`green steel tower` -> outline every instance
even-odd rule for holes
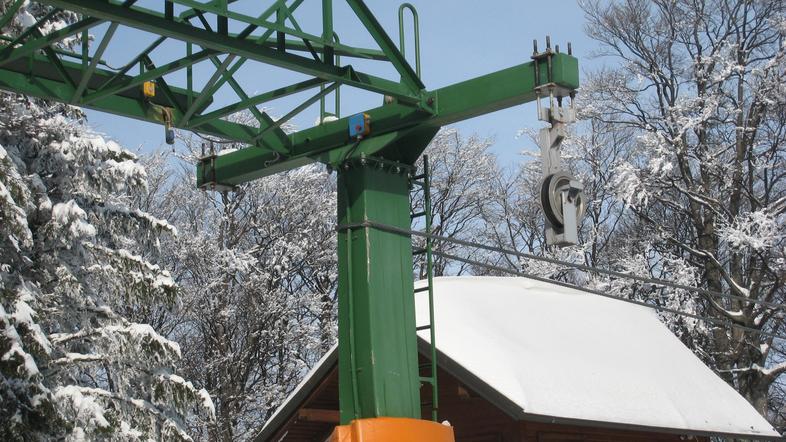
[[[243,183],[314,162],[323,162],[338,173],[339,351],[341,423],[363,418],[388,417],[421,418],[414,304],[411,240],[408,236],[373,227],[378,224],[410,229],[409,176],[417,159],[442,126],[544,97],[561,102],[578,88],[577,58],[549,46],[521,64],[439,89],[429,89],[421,82],[419,44],[415,38],[415,70],[403,55],[403,37],[397,46],[362,0],[344,0],[378,47],[358,48],[340,42],[341,29],[333,28],[333,0],[312,0],[321,12],[321,29],[311,33],[301,27],[295,14],[305,0],[275,0],[252,14],[236,0],[42,0],[47,12],[19,34],[0,36],[0,88],[155,123],[244,144],[248,147],[222,156],[207,155],[197,164],[197,185],[205,189],[229,189]],[[378,93],[380,106],[349,116],[324,119],[324,99],[333,93],[339,114],[338,94],[342,86]],[[237,72],[263,63],[298,73],[303,80],[255,94],[260,84],[243,84]],[[112,69],[103,58],[123,27],[154,35],[152,43],[127,56],[127,63]],[[262,104],[310,90],[314,92],[277,121],[258,108]],[[282,125],[317,102],[323,102],[319,125],[287,134]],[[399,78],[388,79],[362,72],[346,61],[370,60],[391,65]],[[26,2],[15,0],[0,18],[0,29],[6,28]],[[214,97],[227,84],[238,100],[226,106],[214,105]],[[75,12],[78,19],[45,34],[49,24],[63,16],[63,11]],[[240,124],[226,118],[245,109],[255,117],[256,125]],[[81,39],[81,51],[72,51],[61,43],[66,39]],[[405,9],[411,10],[417,28],[417,15],[412,5],[404,4],[398,13],[401,21]],[[177,48],[180,54],[163,63],[159,51],[169,56]],[[213,72],[208,78],[194,78],[208,67]]]

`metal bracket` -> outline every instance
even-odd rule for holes
[[[209,190],[219,192],[232,191],[236,188],[234,186],[218,183],[216,179],[215,163],[218,156],[214,153],[199,158],[199,168],[202,175],[201,185],[199,186],[200,190]]]
[[[547,63],[547,73],[548,77],[543,84],[540,80],[540,69],[536,69],[537,114],[539,120],[547,122],[549,126],[539,130],[538,143],[541,149],[543,180],[541,184],[540,200],[545,216],[545,232],[547,245],[566,246],[578,244],[578,228],[585,209],[582,184],[567,173],[561,166],[561,144],[567,135],[567,125],[576,121],[576,114],[574,104],[575,91],[561,87],[551,81],[552,72],[551,59],[554,53],[551,49],[550,40],[547,36],[547,50],[539,54],[535,41],[533,59],[539,64],[543,62]],[[548,106],[543,106],[542,99],[548,97]],[[570,99],[568,105],[564,107],[563,102],[566,97]]]

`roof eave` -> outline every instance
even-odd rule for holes
[[[641,425],[550,416],[528,413],[520,406],[492,387],[449,357],[437,349],[437,360],[440,367],[515,420],[604,428],[695,436],[718,437],[755,438],[759,440],[786,440],[784,437],[744,433],[728,433],[646,426]],[[281,408],[268,421],[254,440],[258,442],[267,442],[295,414],[303,402],[309,397],[338,362],[337,346],[333,346],[303,382],[285,401]],[[419,352],[428,357],[430,353],[430,344],[419,335],[418,340]]]
[[[437,360],[440,367],[472,389],[489,402],[516,420],[604,428],[657,433],[662,433],[693,436],[742,438],[754,438],[758,440],[786,440],[783,436],[769,436],[753,433],[731,433],[648,426],[633,424],[560,417],[528,413],[524,409],[452,359],[437,349]],[[424,355],[430,354],[430,344],[419,336],[418,342],[419,350]]]

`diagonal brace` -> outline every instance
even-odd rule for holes
[[[364,25],[401,76],[402,82],[408,86],[412,91],[419,91],[425,88],[425,86],[401,53],[370,10],[362,0],[347,0],[347,2]]]

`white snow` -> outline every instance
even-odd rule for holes
[[[129,440],[137,440],[143,437],[145,435],[140,431],[132,427],[127,421],[122,421],[120,425],[120,434]]]
[[[28,379],[39,374],[39,370],[32,356],[23,349],[22,345],[22,341],[14,325],[10,321],[13,317],[7,313],[0,303],[0,326],[2,326],[2,333],[6,340],[6,342],[10,342],[10,348],[0,356],[0,361],[8,361],[16,357],[22,357],[23,364],[19,368],[24,368],[24,373],[19,373],[26,376]]]
[[[215,419],[215,406],[209,394],[206,389],[203,388],[198,391],[198,394],[202,402],[201,405],[206,411],[206,412],[211,419]]]
[[[772,247],[784,238],[783,227],[783,220],[779,220],[766,210],[758,210],[738,216],[732,224],[720,228],[719,235],[721,239],[727,242],[733,247],[739,249],[749,248],[753,250],[760,251]]]
[[[26,10],[21,10],[17,16],[18,24],[24,29],[28,28],[36,23],[36,18]]]
[[[55,204],[52,209],[52,219],[54,224],[59,227],[65,227],[70,225],[69,231],[73,237],[80,237],[84,236],[91,237],[96,235],[96,231],[95,227],[85,221],[87,214],[74,200],[69,200],[68,202]]]
[[[340,120],[337,116],[333,115],[326,115],[321,120],[319,116],[318,116],[315,121],[315,126]]]
[[[146,338],[157,342],[162,347],[174,352],[178,359],[182,357],[180,347],[178,343],[174,341],[165,338],[158,333],[148,324],[141,324],[136,323],[126,326],[109,326],[103,328],[106,329],[113,329],[122,333],[127,333],[140,341],[144,340]]]
[[[77,422],[82,423],[86,423],[92,427],[106,428],[111,426],[104,416],[105,408],[94,398],[108,395],[107,391],[93,388],[80,387],[72,385],[62,387],[58,387],[55,391],[55,399],[69,402],[74,411]]]
[[[437,347],[440,351],[519,406],[527,414],[693,431],[769,436],[779,435],[750,404],[708,368],[663,325],[652,310],[574,290],[521,278],[489,277],[444,277],[435,279],[435,315]],[[427,291],[416,295],[417,325],[428,323]],[[418,332],[422,338],[429,340],[429,330]]]

